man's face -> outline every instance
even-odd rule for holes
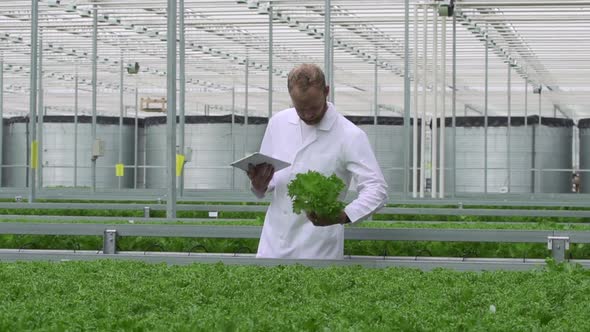
[[[314,86],[310,87],[305,91],[296,86],[289,92],[294,106],[300,119],[308,125],[315,125],[320,122],[328,109],[326,99],[329,92],[329,87],[322,89]]]

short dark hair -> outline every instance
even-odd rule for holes
[[[312,86],[317,87],[323,90],[326,86],[326,82],[324,73],[320,67],[314,64],[302,64],[292,69],[288,76],[288,90],[290,93],[294,86],[298,87],[305,91]]]

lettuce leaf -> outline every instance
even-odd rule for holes
[[[319,217],[333,219],[338,217],[345,207],[345,203],[338,200],[338,197],[345,188],[344,182],[334,174],[328,177],[316,171],[309,171],[306,173],[299,173],[288,185],[288,194],[293,203],[293,211],[299,215],[302,211],[311,212],[315,212]]]

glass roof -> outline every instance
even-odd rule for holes
[[[508,115],[539,114],[539,95],[532,90],[542,85],[540,104],[543,116],[581,118],[590,117],[590,40],[590,1],[569,0],[555,1],[532,0],[504,1],[458,0],[456,4],[457,115],[479,115],[485,112],[486,43],[489,51],[488,72],[488,115]],[[231,0],[202,1],[185,0],[186,86],[186,114],[203,114],[204,110],[222,113],[235,111],[242,114],[246,106],[246,62],[249,62],[247,78],[249,115],[266,115],[268,111],[269,22],[272,11],[273,112],[291,106],[286,87],[286,75],[293,66],[303,62],[324,63],[324,1],[312,0],[241,1]],[[139,75],[124,75],[124,104],[131,109],[135,103],[134,90],[137,86],[141,97],[162,97],[166,95],[166,0],[60,0],[42,0],[39,5],[39,25],[43,48],[42,54],[44,103],[50,114],[72,114],[74,105],[74,76],[79,76],[81,114],[90,114],[91,69],[93,24],[92,10],[95,5],[98,13],[98,114],[119,115],[120,62],[141,64]],[[366,0],[332,0],[331,20],[334,49],[334,80],[335,102],[341,113],[359,115],[382,115],[402,115],[404,102],[404,1]],[[436,7],[446,1],[420,1],[410,0],[410,77],[417,80],[420,94],[426,86],[428,111],[433,109],[435,87],[445,86],[447,116],[451,110],[453,30],[452,18],[447,19],[444,28],[442,16],[436,16],[438,42],[434,41]],[[4,116],[29,113],[28,98],[31,30],[30,11],[31,1],[5,0],[0,3],[0,50],[4,65]],[[443,66],[443,45],[447,64]],[[442,42],[445,28],[446,43]]]

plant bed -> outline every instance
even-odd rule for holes
[[[439,269],[429,272],[401,268],[369,269],[358,267],[333,267],[317,269],[301,266],[258,267],[254,266],[229,266],[221,264],[175,266],[124,261],[71,262],[55,263],[38,262],[0,263],[2,309],[0,313],[0,331],[63,331],[67,330],[136,331],[387,331],[393,329],[407,331],[590,331],[590,272],[568,265],[556,265],[550,262],[548,269],[528,272],[456,272]]]
[[[391,256],[477,257],[526,258],[544,258],[552,255],[544,243],[459,242],[345,240],[345,255]],[[118,239],[117,249],[121,251],[156,251],[179,252],[256,253],[259,239],[190,238],[180,237],[141,237],[125,236]],[[445,223],[430,224],[412,223],[389,223],[368,221],[353,227],[388,229],[433,229],[462,230],[466,229],[479,230],[550,230],[573,231],[590,231],[590,225],[534,224]],[[98,236],[12,235],[0,235],[0,248],[9,249],[60,249],[83,250],[100,250],[102,246],[102,237]],[[259,219],[252,220],[189,222],[149,222],[150,225],[182,226],[193,225],[222,226],[260,226],[264,223]],[[122,224],[131,225],[128,220],[98,222],[92,221],[65,221],[53,220],[43,221],[24,219],[7,219],[1,221],[6,222],[65,224]],[[568,252],[568,257],[579,259],[590,259],[590,244],[573,243]],[[134,221],[133,225],[149,224],[148,222]]]

